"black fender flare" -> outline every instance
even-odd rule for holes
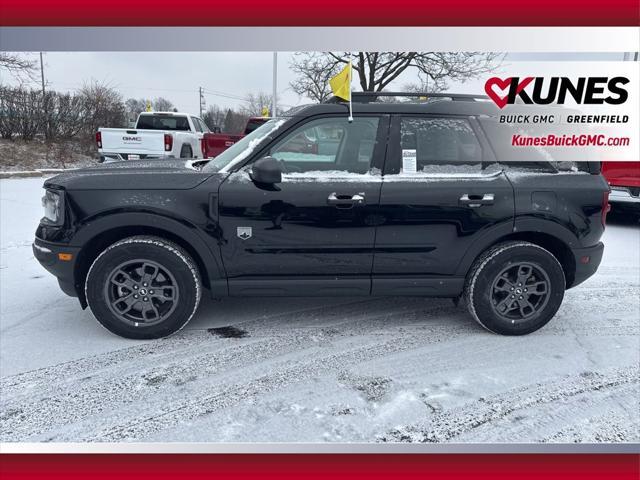
[[[199,256],[210,284],[213,296],[224,296],[228,294],[226,283],[226,275],[222,266],[222,261],[218,251],[210,246],[199,232],[199,228],[185,220],[172,218],[155,212],[145,211],[126,212],[101,212],[100,216],[89,219],[80,226],[74,235],[70,244],[81,247],[87,245],[100,236],[114,230],[125,228],[147,228],[164,231],[183,240]],[[214,237],[210,239],[215,242]]]
[[[484,252],[492,246],[514,234],[539,233],[553,237],[567,245],[570,249],[579,248],[579,241],[573,232],[566,227],[555,221],[547,219],[527,217],[523,217],[493,226],[481,235],[465,253],[457,266],[455,275],[462,276],[466,275],[476,259]]]

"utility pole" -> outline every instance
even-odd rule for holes
[[[273,52],[273,84],[272,99],[271,112],[271,117],[277,117],[277,52]]]
[[[45,90],[45,80],[44,76],[43,59],[43,54],[44,53],[40,52],[40,58],[41,74],[42,94],[44,100]]]
[[[202,118],[204,110],[206,106],[206,102],[204,96],[204,92],[202,87],[199,87],[199,98],[200,114],[200,118]]]
[[[45,139],[49,140],[50,133],[48,111],[48,102],[46,101],[45,88],[45,82],[43,62],[43,53],[39,52],[40,57],[41,75],[42,99],[42,105],[44,114],[45,122]]]

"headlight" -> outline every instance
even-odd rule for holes
[[[46,190],[45,194],[42,198],[42,204],[44,208],[44,212],[43,223],[54,225],[62,225],[64,220],[63,197],[62,192],[51,190]]]

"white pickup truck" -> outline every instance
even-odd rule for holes
[[[166,157],[175,158],[203,158],[202,141],[204,133],[209,131],[205,123],[198,117],[190,114],[171,112],[143,112],[138,117],[135,127],[130,129],[114,128],[100,128],[96,134],[96,140],[101,162],[111,161]]]

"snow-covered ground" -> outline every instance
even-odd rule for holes
[[[219,441],[511,442],[600,442],[639,441],[640,281],[640,226],[613,215],[605,237],[605,257],[597,275],[568,293],[558,315],[545,329],[525,337],[510,338],[489,334],[450,301],[415,298],[370,298],[332,299],[314,298],[205,300],[196,318],[180,333],[168,339],[145,342],[128,341],[107,333],[77,301],[61,293],[54,278],[34,260],[30,245],[40,215],[41,179],[0,180],[1,211],[0,238],[0,441]]]

